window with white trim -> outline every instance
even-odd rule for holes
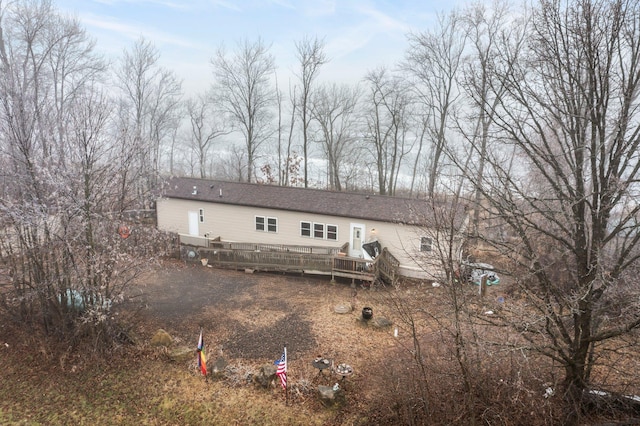
[[[271,232],[275,233],[278,231],[277,218],[260,216],[255,216],[255,231]]]
[[[324,239],[324,224],[320,223],[314,223],[313,226],[313,234],[314,238]]]
[[[338,229],[337,225],[331,225],[327,224],[326,227],[326,239],[331,240],[337,240],[338,238]]]
[[[311,237],[311,226],[312,226],[311,222],[300,221],[300,235],[303,237]]]
[[[429,237],[421,237],[420,246],[420,251],[423,252],[427,252],[432,250],[432,239]]]
[[[300,221],[300,236],[318,239],[323,239],[336,241],[338,238],[338,226],[329,224],[320,223],[305,221]]]
[[[199,221],[200,223],[204,223],[204,209],[199,209]]]

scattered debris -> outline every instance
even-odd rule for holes
[[[258,372],[253,378],[254,383],[259,386],[264,388],[268,388],[275,379],[276,375],[276,366],[273,364],[266,364],[259,368]]]
[[[318,386],[318,392],[320,400],[324,406],[328,407],[339,406],[343,405],[346,400],[344,391],[338,385],[337,390],[335,385],[333,386]]]
[[[493,265],[485,263],[473,263],[463,262],[461,266],[461,276],[466,281],[479,286],[483,275],[487,275],[487,285],[490,286],[499,284],[500,279]]]

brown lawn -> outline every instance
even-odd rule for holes
[[[379,328],[370,324],[383,316],[396,324],[392,309],[384,303],[386,289],[366,289],[349,281],[331,283],[329,277],[281,275],[224,270],[179,262],[167,262],[162,268],[148,275],[131,289],[131,295],[145,307],[136,315],[136,326],[131,334],[137,338],[135,347],[124,345],[106,360],[88,351],[54,350],[35,336],[26,336],[10,324],[4,324],[0,352],[6,366],[0,371],[0,424],[131,424],[194,424],[204,421],[214,424],[320,424],[358,424],[367,422],[361,411],[375,394],[371,379],[384,364],[384,353],[405,336],[394,337],[394,326]],[[195,347],[202,326],[210,366],[220,357],[228,363],[224,378],[206,380],[196,372],[195,357],[182,363],[171,361],[167,353],[178,347]],[[266,390],[251,383],[251,378],[264,364],[272,364],[281,354],[285,343],[288,351],[290,392],[288,398],[276,382]],[[321,406],[316,394],[317,385],[335,385],[345,388],[346,403],[341,409],[329,409]],[[326,371],[321,374],[311,364],[319,356],[351,365],[355,373],[347,378]],[[160,327],[172,335],[174,343],[170,348],[153,348],[148,342]],[[363,322],[361,312],[364,306],[373,308],[374,320]],[[345,315],[334,312],[338,305],[351,305],[354,309]]]

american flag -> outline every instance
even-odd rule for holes
[[[279,376],[282,387],[286,390],[287,384],[287,361],[286,346],[280,359],[276,361],[277,367],[276,375]]]

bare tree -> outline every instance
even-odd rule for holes
[[[54,41],[47,37],[47,29],[51,28],[50,17],[53,11],[49,2],[1,5],[0,18],[1,95],[2,150],[9,166],[8,172],[12,179],[7,197],[0,201],[2,220],[5,230],[2,234],[2,253],[10,259],[24,253],[31,253],[37,258],[42,250],[42,240],[51,239],[45,212],[55,203],[49,196],[51,192],[50,182],[39,173],[48,171],[44,166],[51,157],[48,139],[43,139],[45,116],[48,110],[44,88],[50,80],[45,67],[48,52]],[[51,296],[51,292],[33,292],[32,289],[40,289],[45,279],[42,269],[38,268],[39,273],[33,275],[33,281],[13,279],[13,294],[21,300],[19,306],[14,306],[17,317],[25,321],[35,321],[35,315],[40,317],[45,328],[50,326],[47,298]],[[34,259],[37,265],[42,264],[42,259]]]
[[[430,197],[434,195],[442,166],[443,156],[447,149],[448,137],[447,133],[453,116],[455,103],[459,95],[456,82],[465,45],[464,34],[458,14],[453,12],[445,16],[440,15],[437,28],[432,31],[410,34],[409,39],[410,46],[407,52],[404,68],[416,78],[416,89],[419,101],[423,103],[429,112],[426,116],[430,119],[428,135],[432,143],[429,164],[429,177],[427,193]]]
[[[398,177],[403,163],[403,158],[412,150],[413,146],[408,136],[409,128],[409,119],[411,103],[410,88],[402,77],[391,75],[385,67],[369,72],[365,78],[368,85],[368,98],[369,108],[366,116],[367,128],[365,140],[372,154],[376,166],[379,194],[384,195],[394,195]]]
[[[56,114],[51,116],[56,121],[50,125],[59,131],[51,135],[57,145],[55,148],[60,164],[64,166],[66,149],[65,145],[64,128],[68,120],[66,106],[82,93],[84,83],[95,79],[97,75],[103,75],[106,70],[106,62],[95,53],[95,42],[89,39],[84,28],[82,28],[77,20],[65,17],[53,15],[55,36],[58,41],[53,45],[47,62],[52,80],[52,99],[55,106]]]
[[[117,233],[111,209],[116,204],[118,180],[113,179],[115,165],[120,161],[107,133],[113,108],[101,85],[105,78],[100,69],[101,62],[79,66],[94,56],[92,43],[74,21],[60,17],[47,0],[0,4],[0,116],[2,156],[12,182],[0,202],[0,257],[8,272],[10,285],[0,298],[0,307],[29,328],[41,327],[48,334],[63,337],[91,334],[96,342],[115,338],[113,317],[107,314],[112,305],[122,300],[124,288],[140,270],[130,256],[132,250],[145,251],[143,241],[127,245]],[[64,116],[64,126],[55,122]]]
[[[198,160],[200,177],[203,178],[207,177],[206,168],[207,157],[214,141],[221,136],[229,134],[231,130],[228,129],[221,114],[216,114],[212,100],[207,96],[201,95],[187,102],[187,109],[191,126],[191,130],[192,146],[195,150],[196,156]]]
[[[244,147],[246,154],[246,178],[249,183],[254,180],[255,161],[260,147],[274,132],[272,121],[273,109],[276,98],[271,82],[275,69],[274,57],[269,53],[269,46],[265,45],[260,38],[254,42],[245,41],[238,44],[236,53],[229,58],[224,48],[220,48],[212,60],[216,81],[214,89],[216,95],[221,101],[222,107],[240,130],[244,138]]]
[[[299,162],[296,153],[292,151],[295,125],[297,112],[296,92],[295,87],[290,90],[290,95],[289,97],[291,105],[291,111],[290,122],[288,132],[286,153],[282,173],[281,181],[283,186],[293,185],[297,184],[298,177],[296,173]]]
[[[496,61],[500,50],[509,49],[516,53],[523,42],[524,33],[523,26],[509,16],[509,5],[501,0],[495,0],[489,9],[485,4],[476,3],[469,6],[460,15],[466,30],[470,52],[465,58],[460,79],[461,85],[468,97],[471,106],[460,127],[462,133],[469,143],[467,153],[452,154],[454,158],[463,157],[467,163],[463,167],[473,169],[476,175],[475,183],[482,187],[488,145],[490,141],[491,124],[503,95],[506,90],[496,75],[497,70]],[[480,208],[475,208],[473,220],[473,232],[477,233],[480,220]],[[480,205],[482,191],[478,188],[475,192],[474,204]],[[505,62],[501,72],[506,73],[510,72],[511,63]]]
[[[429,127],[430,115],[430,110],[422,105],[415,108],[420,108],[412,114],[413,127],[416,139],[413,154],[413,163],[411,169],[411,182],[409,190],[411,195],[420,193],[419,188],[421,187],[425,188],[426,186],[421,183],[423,178],[420,172],[421,166],[423,163],[422,158]]]
[[[330,189],[342,190],[341,171],[344,162],[357,162],[355,153],[358,149],[357,124],[356,108],[359,100],[359,88],[333,84],[320,87],[314,97],[312,109],[312,115],[319,128],[319,140],[327,160],[328,185]]]
[[[640,290],[637,275],[640,252],[638,185],[640,166],[637,155],[640,143],[640,7],[637,2],[600,0],[584,0],[579,2],[542,0],[533,10],[524,54],[513,57],[517,52],[507,49],[500,52],[499,69],[512,69],[499,75],[499,85],[506,90],[498,112],[491,117],[501,132],[502,144],[488,152],[487,163],[493,176],[487,188],[480,187],[488,205],[487,215],[503,221],[509,232],[503,238],[490,241],[520,266],[517,282],[530,309],[512,312],[511,322],[534,349],[549,357],[563,368],[562,393],[569,409],[564,424],[577,424],[588,390],[604,377],[592,374],[606,359],[605,350],[640,326]],[[509,171],[504,160],[505,149],[515,150],[519,168]]]
[[[150,191],[155,188],[161,168],[161,160],[164,141],[178,124],[179,105],[181,96],[181,84],[173,73],[159,65],[159,53],[152,43],[140,37],[129,50],[125,50],[116,74],[118,83],[122,91],[120,129],[124,151],[128,151],[131,158],[129,162],[131,168],[126,175],[131,180],[123,185],[133,184],[139,200],[143,206],[148,207],[152,201]]]
[[[312,117],[311,109],[313,89],[313,84],[319,72],[320,67],[328,61],[324,52],[324,42],[316,37],[312,38],[305,36],[302,40],[296,43],[296,54],[300,64],[300,68],[298,76],[301,84],[300,98],[298,102],[300,115],[302,120],[303,142],[304,172],[304,186],[308,188],[309,136],[309,128]]]

